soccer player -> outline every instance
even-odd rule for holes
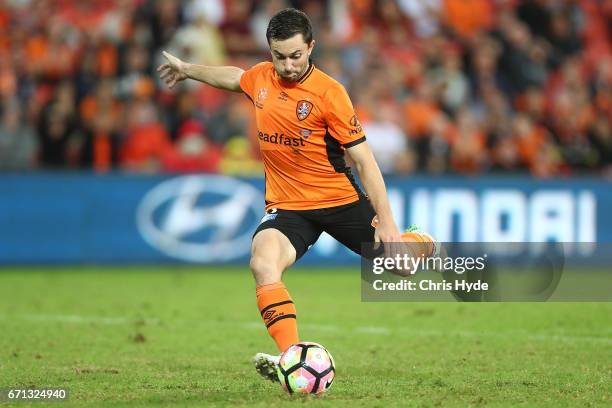
[[[218,67],[197,65],[185,62],[164,51],[167,62],[158,68],[161,77],[171,89],[177,82],[190,78],[221,89],[247,94],[254,106],[259,143],[264,164],[266,180],[265,205],[266,212],[253,236],[250,265],[255,280],[257,304],[266,327],[281,353],[293,344],[299,342],[295,306],[281,278],[284,271],[302,257],[324,231],[355,252],[361,254],[361,243],[383,242],[385,254],[393,254],[393,243],[402,243],[402,237],[394,221],[383,179],[346,91],[342,85],[315,67],[310,58],[314,45],[311,24],[307,15],[297,9],[285,9],[270,19],[266,34],[273,62],[262,62],[245,71],[232,66]],[[258,352],[254,359],[257,371],[266,378],[276,381],[276,367],[279,357]],[[366,193],[361,191],[344,159],[345,152],[353,162]],[[415,241],[433,243],[430,236],[418,232],[411,232]]]

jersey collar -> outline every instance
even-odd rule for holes
[[[305,73],[302,76],[302,77],[296,82],[301,84],[305,82],[312,73],[314,70],[314,65],[311,59],[309,59],[309,66]]]

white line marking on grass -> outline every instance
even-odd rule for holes
[[[407,328],[403,327],[396,328],[381,326],[359,326],[353,327],[331,324],[318,324],[300,323],[300,328],[322,332],[337,332],[363,334],[377,336],[386,336],[396,334],[400,334],[418,337],[438,336],[443,337],[495,338],[508,339],[517,337],[528,340],[550,342],[585,343],[593,343],[612,344],[612,337],[579,336],[555,333],[531,333],[524,330],[516,330],[501,332],[467,331],[463,330],[440,330]],[[142,323],[152,325],[161,323],[163,319],[155,318],[102,317],[98,316],[28,314],[11,316],[0,315],[0,319],[10,320],[15,319],[42,322],[54,322],[78,324],[123,325]],[[211,320],[198,320],[190,323],[194,324],[221,325],[227,325],[248,329],[261,330],[265,327],[261,321],[242,322],[227,322]],[[603,333],[609,333],[606,329]],[[177,322],[176,318],[171,320]]]
[[[26,320],[35,321],[42,321],[66,323],[79,324],[90,324],[113,325],[135,324],[141,322],[145,324],[158,324],[161,320],[154,318],[138,318],[116,317],[85,316],[73,315],[39,315],[29,314],[27,315],[20,315],[15,317]]]
[[[388,335],[393,334],[391,330],[385,327],[377,327],[368,326],[364,327],[357,327],[353,329],[354,332],[370,334]]]

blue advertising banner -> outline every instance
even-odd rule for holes
[[[210,175],[156,176],[38,173],[29,175],[3,175],[0,179],[0,264],[109,263],[163,263],[174,262],[212,264],[247,261],[252,234],[263,216],[264,184],[263,179],[240,179]],[[612,242],[612,183],[591,179],[544,181],[519,178],[416,178],[387,178],[387,185],[393,210],[400,228],[415,223],[442,242],[521,242]],[[304,264],[337,264],[358,262],[355,255],[324,234],[299,263]]]

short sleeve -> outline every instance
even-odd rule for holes
[[[365,141],[365,135],[362,127],[356,116],[354,109],[347,92],[342,85],[338,84],[329,89],[325,95],[325,99],[327,106],[326,119],[328,130],[332,137],[339,141],[343,147],[347,148],[358,144]]]
[[[240,79],[240,86],[243,92],[252,100],[254,100],[254,95],[255,85],[257,77],[262,71],[266,66],[270,64],[269,62],[263,62],[258,64],[245,71],[244,71]]]

